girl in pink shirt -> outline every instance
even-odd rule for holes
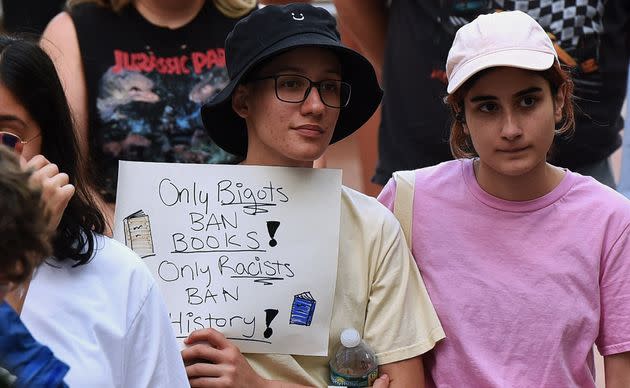
[[[396,198],[397,180],[391,180],[378,199],[399,215],[410,209],[410,245],[447,336],[425,359],[429,387],[595,387],[592,347],[595,343],[605,360],[606,387],[630,387],[630,201],[592,179],[546,163],[554,139],[573,130],[572,80],[561,68],[552,41],[534,19],[519,11],[483,15],[458,31],[447,60],[448,102],[454,117],[450,139],[452,154],[460,159],[412,172],[413,194],[408,205]]]

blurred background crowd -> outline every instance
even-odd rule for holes
[[[386,90],[383,106],[362,129],[349,138],[331,147],[320,161],[319,166],[344,169],[344,184],[370,195],[376,195],[393,171],[432,165],[451,158],[447,142],[448,114],[440,99],[445,95],[443,65],[450,42],[457,28],[488,8],[521,9],[535,15],[541,13],[540,1],[439,1],[421,2],[413,0],[389,1],[315,0],[310,1],[338,16],[340,31],[345,42],[368,57],[378,70],[382,86]],[[614,187],[621,181],[620,191],[630,191],[630,161],[623,164],[620,144],[624,126],[621,117],[626,116],[625,94],[627,81],[628,35],[628,5],[618,0],[590,0],[586,1],[567,1],[559,21],[557,9],[542,17],[540,21],[548,31],[561,30],[574,40],[556,36],[557,42],[565,56],[561,56],[563,63],[576,69],[578,112],[578,130],[571,139],[560,139],[553,162],[586,175],[592,175],[602,182]],[[41,34],[51,19],[67,6],[65,0],[2,0],[2,25],[5,31]],[[219,149],[211,148],[212,158],[188,153],[174,161],[234,162]],[[110,149],[95,159],[140,158],[150,159],[143,144],[136,145],[142,152],[119,153]],[[107,163],[97,160],[98,171],[105,176],[103,195],[107,202],[112,202],[114,194]],[[94,107],[88,106],[87,112],[78,114],[79,128],[94,123],[94,118],[85,118]],[[182,123],[175,106],[165,111],[173,117],[161,117],[162,123],[169,121]],[[199,90],[220,86],[215,73]],[[259,5],[290,3],[285,0],[261,0]],[[226,4],[248,4],[250,0],[221,0]],[[85,75],[88,89],[92,89],[89,70]],[[622,164],[627,170],[622,178]],[[71,1],[67,4],[75,4],[83,1]],[[110,107],[106,113],[115,114]]]

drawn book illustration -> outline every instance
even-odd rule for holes
[[[136,253],[143,258],[155,255],[150,223],[149,216],[141,210],[139,210],[123,219],[125,239],[125,244]]]
[[[310,292],[305,292],[294,296],[294,298],[291,310],[290,320],[289,324],[309,326],[311,325],[312,320],[316,304],[315,300]]]

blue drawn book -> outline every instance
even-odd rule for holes
[[[294,296],[291,312],[290,320],[290,324],[309,326],[311,324],[316,304],[316,302],[310,292],[305,292]]]

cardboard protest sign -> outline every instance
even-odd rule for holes
[[[336,170],[273,167],[120,162],[114,237],[136,251],[143,259],[153,274],[166,302],[175,335],[181,340],[194,330],[210,327],[220,331],[240,347],[242,352],[312,355],[326,355],[336,278],[340,218],[341,172]]]

